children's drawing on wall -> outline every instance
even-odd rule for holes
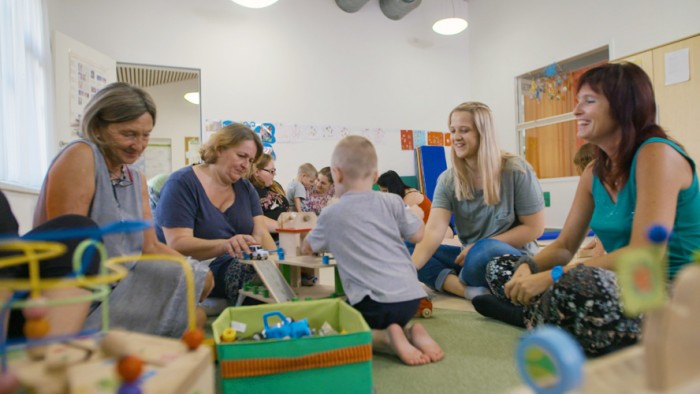
[[[199,137],[185,137],[185,164],[190,165],[195,164],[200,162],[200,155],[199,151],[201,146],[200,139]]]
[[[406,129],[402,130],[377,128],[351,128],[346,126],[269,122],[245,121],[243,123],[260,135],[265,152],[274,156],[274,148],[276,143],[301,143],[309,141],[326,140],[339,140],[349,135],[361,135],[367,138],[375,144],[382,144],[386,142],[388,134],[399,132],[400,138],[401,150],[412,150],[420,146],[430,145],[435,146],[451,146],[450,134],[440,131],[431,131]],[[222,127],[234,122],[230,120],[207,120],[205,123],[204,140],[208,139],[209,135]]]
[[[428,145],[433,146],[443,146],[444,144],[443,132],[432,131],[429,131],[428,134]]]
[[[69,118],[71,127],[79,127],[83,112],[85,106],[91,97],[106,85],[107,81],[107,72],[99,67],[79,58],[74,53],[70,53],[70,79]]]
[[[271,123],[261,123],[254,128],[254,131],[259,134],[260,138],[263,143],[274,144],[276,141],[276,132],[275,125]]]
[[[401,148],[403,150],[413,150],[414,145],[413,140],[413,130],[400,130],[400,134]]]
[[[422,146],[428,145],[427,140],[427,132],[424,130],[413,130],[413,137],[414,149],[419,147]]]

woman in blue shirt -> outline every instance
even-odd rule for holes
[[[171,174],[163,187],[157,209],[156,220],[158,237],[180,253],[201,260],[214,259],[209,266],[214,277],[214,289],[210,296],[228,299],[231,304],[235,303],[240,288],[256,275],[252,266],[238,262],[244,253],[250,253],[250,245],[261,245],[266,249],[275,249],[275,244],[266,227],[258,193],[246,177],[252,164],[262,153],[262,144],[258,136],[245,125],[234,123],[215,132],[201,149],[202,163],[183,168]]]
[[[477,297],[473,305],[483,314],[516,324],[524,322],[529,328],[543,324],[556,324],[575,336],[589,355],[598,355],[636,342],[641,336],[640,317],[626,318],[622,313],[613,262],[628,250],[652,245],[646,234],[651,225],[662,225],[671,230],[670,238],[664,246],[669,260],[667,276],[670,281],[681,268],[692,260],[692,253],[700,247],[700,197],[694,161],[656,123],[656,106],[651,81],[642,69],[631,63],[601,65],[584,73],[577,84],[577,103],[573,111],[577,121],[577,136],[599,147],[597,158],[582,173],[571,209],[558,239],[530,259],[498,258],[487,265],[487,279],[497,295]],[[600,240],[607,253],[578,264],[570,264],[586,235],[589,224]],[[507,303],[493,301],[496,296],[524,306],[521,314]]]

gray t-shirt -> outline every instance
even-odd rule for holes
[[[433,198],[432,208],[442,208],[453,212],[456,231],[461,243],[465,245],[471,244],[481,239],[492,237],[502,233],[520,224],[517,216],[531,215],[544,209],[544,203],[542,191],[538,180],[530,165],[520,157],[514,157],[507,160],[502,173],[500,194],[501,200],[497,205],[488,205],[484,202],[483,189],[476,190],[473,200],[458,201],[456,197],[453,172],[452,168],[447,169],[439,176]],[[534,240],[521,248],[522,252],[532,255],[538,250]]]
[[[290,204],[290,208],[292,211],[296,211],[294,200],[296,198],[306,199],[307,197],[306,189],[303,184],[299,182],[294,180],[295,181],[291,181],[287,188],[287,198]]]
[[[354,305],[367,296],[376,302],[389,303],[401,302],[426,297],[426,294],[418,280],[416,271],[407,248],[403,241],[416,233],[423,222],[406,209],[402,200],[398,195],[373,191],[366,192],[349,192],[344,194],[337,203],[327,206],[320,215],[316,226],[306,237],[314,252],[329,251],[334,255],[345,292],[350,303]]]

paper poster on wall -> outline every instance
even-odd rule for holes
[[[433,146],[443,146],[444,143],[443,132],[429,131],[428,134],[428,145]]]
[[[185,164],[188,165],[199,163],[201,159],[200,150],[201,145],[199,137],[185,137]]]
[[[69,89],[70,93],[69,102],[69,118],[71,127],[78,127],[81,120],[84,108],[90,98],[107,84],[107,71],[86,61],[82,60],[72,52],[69,55],[70,60],[69,77],[70,84]]]
[[[404,150],[413,150],[414,146],[413,141],[413,131],[411,130],[400,130],[401,149]]]
[[[424,130],[413,130],[413,136],[414,148],[417,148],[421,146],[426,146],[427,144],[427,132]]]
[[[665,54],[665,86],[689,81],[690,75],[689,48],[685,48]]]
[[[444,146],[452,146],[451,137],[450,133],[444,133]]]
[[[146,180],[160,174],[170,174],[172,170],[171,138],[151,138],[148,145],[140,159],[133,165],[146,176]]]

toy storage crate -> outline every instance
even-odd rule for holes
[[[249,306],[231,307],[224,310],[212,325],[220,367],[221,386],[224,393],[301,393],[305,394],[350,393],[372,393],[372,370],[371,331],[359,312],[340,299],[323,299],[319,300]],[[318,329],[327,321],[338,332],[345,330],[344,334],[305,337],[294,339],[270,339],[259,341],[238,341],[231,343],[220,343],[221,332],[233,321],[244,323],[247,330],[243,333],[237,333],[238,338],[248,338],[264,329],[263,314],[278,310],[284,315],[295,320],[308,319],[309,327]],[[276,318],[269,323],[277,322]]]

